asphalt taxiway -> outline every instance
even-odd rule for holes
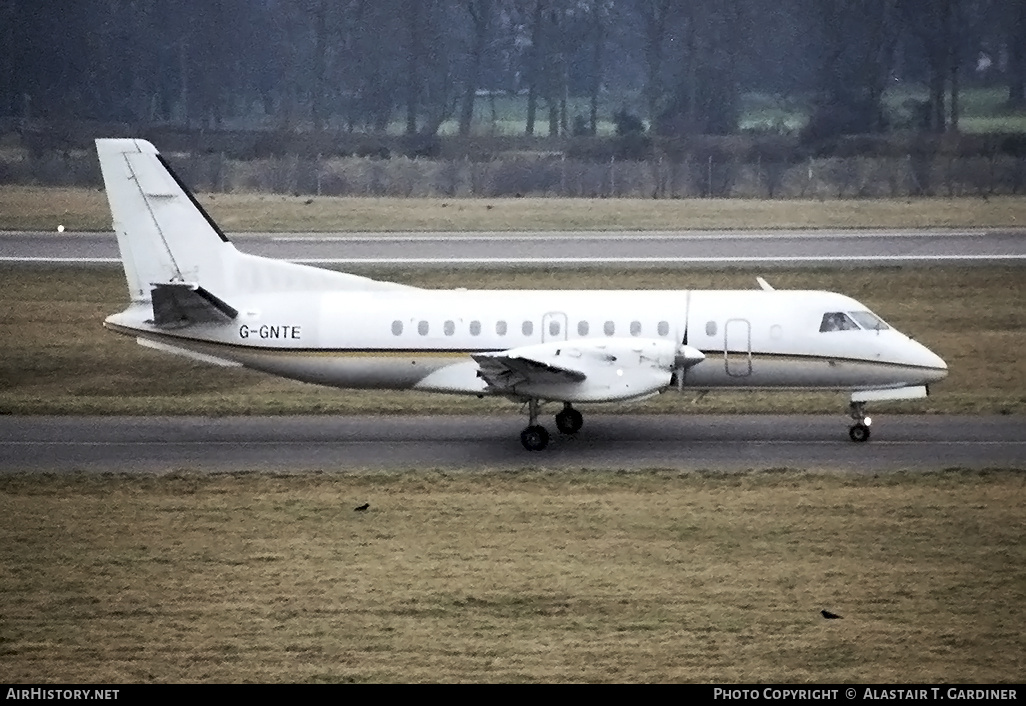
[[[547,450],[531,454],[521,447],[518,436],[525,420],[514,412],[503,416],[214,418],[167,417],[0,417],[0,471],[195,471],[521,468],[525,467],[623,469],[658,468],[728,470],[780,468],[829,469],[857,472],[959,468],[1026,468],[1026,420],[1022,417],[931,416],[892,415],[877,417],[870,442],[856,445],[847,439],[848,420],[842,415],[751,416],[587,415],[584,430],[573,438],[556,435]],[[956,264],[1026,264],[1026,231],[1009,229],[885,231],[881,230],[738,232],[706,231],[607,233],[296,233],[232,235],[237,247],[246,252],[304,262],[343,265],[440,266],[569,266],[592,265],[687,267],[739,265],[850,266]],[[66,234],[0,233],[0,262],[119,263],[113,233]]]
[[[1026,229],[994,229],[848,230],[777,230],[765,232],[735,231],[542,232],[480,233],[446,232],[422,233],[258,233],[230,234],[233,243],[243,252],[304,263],[341,266],[480,267],[508,268],[519,267],[711,267],[742,266],[783,267],[1026,264]],[[121,262],[113,233],[0,232],[0,262],[35,262],[77,264],[112,264]]]
[[[493,416],[462,416],[122,417],[0,416],[0,472],[34,471],[143,472],[193,471],[197,472],[260,471],[463,470],[536,468],[641,470],[654,468],[729,471],[782,468],[870,473],[926,470],[1003,468],[1026,469],[1026,418],[1019,416],[988,416],[876,415],[870,442],[856,444],[847,439],[848,420],[842,415],[695,415],[587,414],[583,431],[571,437],[556,434],[545,452],[527,452],[518,439],[524,419],[513,413]]]

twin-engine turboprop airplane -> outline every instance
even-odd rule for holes
[[[342,388],[389,388],[476,395],[499,395],[528,405],[529,421],[520,438],[526,450],[544,450],[550,435],[537,419],[542,402],[564,403],[554,422],[562,434],[577,433],[584,420],[574,404],[638,400],[674,389],[822,389],[851,391],[852,441],[868,440],[871,419],[863,411],[869,401],[925,397],[928,384],[948,375],[944,360],[889,326],[857,301],[833,292],[774,290],[762,279],[760,289],[733,291],[500,291],[428,290],[246,254],[236,249],[149,142],[133,139],[102,139],[97,148],[131,298],[128,309],[105,319],[106,328],[135,337],[142,345],[220,365],[242,366],[297,380]]]

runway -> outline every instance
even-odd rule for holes
[[[544,452],[525,452],[518,439],[524,420],[514,412],[499,416],[269,417],[0,417],[0,472],[193,472],[416,471],[435,469],[471,471],[531,468],[561,470],[598,469],[628,470],[663,469],[729,471],[777,469],[833,470],[852,473],[1001,468],[1026,469],[1026,420],[1022,417],[875,415],[872,440],[859,445],[847,440],[848,420],[842,415],[586,415],[585,428],[573,438],[555,435]]]
[[[1026,230],[1004,229],[924,230],[783,230],[759,233],[744,231],[615,232],[421,233],[262,233],[231,234],[232,240],[240,250],[258,255],[312,264],[349,266],[480,267],[572,267],[589,266],[648,267],[715,267],[753,265],[765,267],[810,267],[833,266],[1026,264]],[[120,263],[113,233],[0,232],[0,262],[34,262],[80,264]]]
[[[1025,420],[1021,417],[876,416],[871,441],[856,445],[847,439],[848,420],[843,416],[737,416],[587,415],[583,432],[573,437],[556,436],[546,451],[529,454],[519,443],[524,418],[512,410],[509,415],[486,417],[244,417],[240,418],[144,417],[0,417],[0,471],[65,471],[162,472],[174,470],[218,471],[329,471],[449,469],[582,468],[636,470],[650,468],[729,471],[782,468],[868,472],[962,468],[1026,468]],[[686,267],[755,265],[796,267],[958,264],[1026,264],[1026,229],[891,231],[886,230],[739,232],[710,231],[603,233],[463,233],[233,234],[238,249],[255,254],[318,264],[381,266],[569,266]],[[112,233],[69,234],[0,232],[0,262],[118,263],[117,244]]]

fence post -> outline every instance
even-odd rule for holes
[[[322,154],[318,152],[315,164],[316,182],[316,194],[319,198],[322,194],[322,173],[321,164]]]

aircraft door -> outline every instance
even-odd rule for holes
[[[745,377],[751,375],[752,371],[751,338],[751,326],[749,321],[745,319],[728,319],[724,326],[724,345],[725,367],[727,375],[733,377]]]
[[[563,341],[567,340],[567,314],[559,312],[551,312],[544,315],[542,321],[542,342],[557,341]]]

